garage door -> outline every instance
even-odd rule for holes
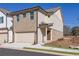
[[[3,42],[7,41],[7,34],[0,34],[0,43],[5,43]]]
[[[34,33],[16,33],[15,36],[15,42],[20,43],[29,43],[33,44],[34,42]]]

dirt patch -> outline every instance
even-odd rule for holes
[[[57,47],[70,48],[70,45],[79,45],[79,37],[71,37],[70,39],[70,37],[67,39],[63,38],[65,39],[58,39],[57,41],[53,41],[50,43],[44,44],[47,45]]]

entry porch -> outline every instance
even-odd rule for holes
[[[38,30],[38,41],[37,39],[38,43],[39,44],[43,44],[48,43],[52,41],[52,28],[53,24],[52,23],[46,24],[47,23],[43,23],[39,25]]]

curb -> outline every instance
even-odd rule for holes
[[[26,51],[37,52],[41,53],[52,54],[62,56],[72,56],[72,54],[66,54],[54,52],[42,51],[37,50],[25,49],[21,49],[19,50]],[[18,50],[18,49],[17,48],[17,50]]]

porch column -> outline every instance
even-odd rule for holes
[[[50,34],[51,35],[50,38],[52,41],[52,28]]]
[[[46,26],[45,31],[44,42],[47,43],[47,28]]]
[[[37,33],[38,31],[37,35],[38,35],[37,39],[37,43],[40,44],[42,44],[42,33],[40,28],[36,29],[38,30]]]
[[[8,31],[8,43],[12,42],[12,31],[10,31],[12,30]]]

